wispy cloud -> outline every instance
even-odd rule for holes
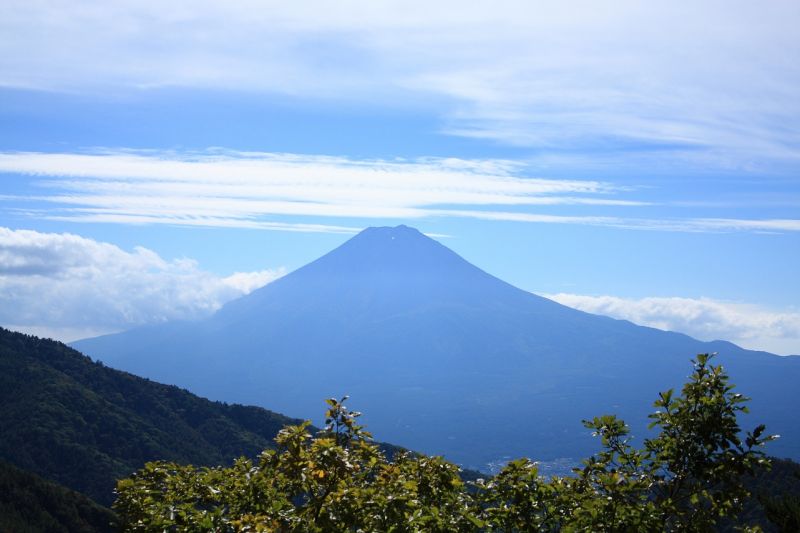
[[[367,102],[384,106],[418,106],[427,111],[436,108],[444,132],[533,147],[550,155],[601,154],[610,165],[627,164],[633,158],[662,164],[744,171],[768,168],[796,171],[800,155],[800,104],[796,96],[800,74],[795,58],[800,55],[800,7],[793,1],[770,2],[769,6],[740,1],[638,3],[625,0],[546,3],[503,1],[489,3],[439,2],[303,2],[299,4],[242,0],[222,3],[205,0],[162,2],[147,0],[104,2],[85,0],[73,2],[7,0],[0,9],[0,86],[84,92],[172,87],[254,92],[333,101]]]
[[[459,210],[439,211],[443,215],[491,220],[557,224],[573,224],[635,230],[699,233],[716,233],[747,232],[778,233],[800,231],[800,219],[745,219],[693,218],[653,219],[615,216],[576,216],[494,211]]]
[[[775,310],[752,304],[722,301],[705,298],[653,297],[635,299],[610,296],[591,296],[563,293],[543,295],[562,304],[592,313],[605,315],[664,330],[681,332],[702,340],[728,340],[747,348],[765,350],[787,355],[800,354],[800,312]]]
[[[234,273],[226,277],[218,276],[204,270],[192,259],[165,260],[153,251],[140,247],[126,251],[114,245],[66,233],[62,234],[0,228],[0,300],[0,324],[15,329],[68,341],[83,337],[118,331],[139,325],[178,319],[194,319],[211,314],[227,301],[247,293],[283,275],[282,269]]]
[[[40,192],[27,197],[5,195],[2,199],[29,216],[58,221],[249,228],[288,231],[353,233],[360,229],[352,220],[377,221],[451,217],[529,223],[587,225],[626,229],[695,232],[800,232],[800,220],[783,218],[748,219],[634,216],[652,205],[635,197],[636,189],[595,180],[546,179],[527,175],[530,171],[522,161],[431,158],[408,160],[365,160],[297,154],[250,153],[217,150],[187,153],[151,151],[106,151],[91,153],[0,152],[0,172],[32,176]],[[44,202],[45,208],[27,205]],[[597,214],[587,214],[587,210],[599,210]]]
[[[39,177],[38,184],[46,193],[28,200],[46,201],[52,207],[39,215],[54,219],[93,222],[152,223],[347,232],[354,230],[349,226],[284,222],[273,218],[288,216],[375,219],[416,219],[431,216],[446,216],[453,205],[527,207],[541,205],[604,205],[635,206],[643,203],[613,196],[619,189],[606,183],[589,180],[551,180],[514,175],[523,165],[509,161],[493,160],[430,159],[382,161],[288,154],[213,152],[187,154],[125,151],[88,154],[0,153],[0,172],[25,174]]]

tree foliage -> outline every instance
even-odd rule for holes
[[[747,505],[751,514],[758,514],[758,509],[754,504],[754,500],[759,502],[764,514],[772,524],[775,531],[794,533],[800,531],[800,465],[790,460],[773,459],[771,472],[758,472],[759,477],[751,480],[746,484],[753,487],[752,491],[756,496]]]
[[[149,463],[130,478],[119,481],[115,508],[126,531],[444,531],[707,531],[724,519],[736,516],[748,494],[742,478],[769,463],[760,448],[773,437],[765,436],[763,425],[743,435],[736,416],[745,410],[746,397],[734,392],[722,367],[710,364],[711,355],[700,354],[694,362],[694,372],[679,396],[670,391],[659,394],[651,426],[659,431],[639,447],[634,446],[626,424],[611,414],[583,422],[600,440],[602,448],[567,477],[542,478],[535,463],[527,459],[512,461],[494,478],[464,483],[457,467],[441,458],[400,452],[389,460],[358,421],[359,413],[346,409],[345,398],[327,400],[326,427],[312,436],[309,422],[285,427],[276,438],[277,449],[264,451],[256,462],[240,458],[231,467],[199,468],[164,462]]]

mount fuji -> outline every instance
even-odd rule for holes
[[[495,462],[524,455],[541,461],[574,461],[593,452],[598,446],[580,420],[612,412],[624,418],[638,437],[646,435],[647,416],[659,391],[680,386],[691,372],[689,360],[699,353],[719,352],[715,362],[725,366],[738,390],[753,399],[742,426],[749,429],[763,421],[769,432],[783,435],[766,450],[773,455],[800,458],[800,395],[800,356],[783,357],[744,349],[725,341],[703,342],[678,333],[663,331],[576,310],[516,288],[475,267],[441,244],[414,229],[402,226],[369,228],[317,260],[227,305],[209,318],[192,322],[171,322],[75,342],[73,347],[111,366],[163,382],[176,384],[213,399],[260,405],[293,416],[311,418],[323,412],[323,398],[350,394],[352,407],[365,412],[364,421],[377,438],[428,453],[440,454],[467,467],[487,470]]]

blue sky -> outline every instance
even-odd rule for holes
[[[675,2],[661,6],[636,2],[490,3],[301,2],[295,5],[267,2],[26,2],[10,0],[0,8],[0,324],[67,340],[163,320],[200,316],[332,249],[363,227],[405,223],[431,234],[478,266],[518,286],[580,308],[707,339],[721,338],[783,354],[800,353],[800,65],[800,7],[797,3]]]

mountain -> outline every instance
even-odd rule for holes
[[[800,424],[796,416],[800,403],[795,391],[800,378],[800,357],[785,357],[745,350],[725,341],[703,342],[685,336],[578,311],[513,287],[472,265],[447,248],[410,227],[369,228],[321,258],[264,287],[228,304],[209,318],[194,322],[167,323],[77,342],[74,346],[109,365],[165,382],[179,384],[211,398],[262,405],[303,418],[318,415],[321,398],[350,393],[352,406],[366,413],[364,420],[379,438],[485,470],[495,462],[522,455],[563,465],[592,452],[597,446],[580,421],[607,412],[623,416],[641,437],[657,392],[682,385],[690,371],[689,361],[696,353],[719,352],[718,362],[726,366],[739,390],[754,398],[745,426],[766,422],[770,431],[784,435],[768,451],[779,456],[800,457]]]
[[[87,495],[102,505],[111,505],[116,479],[128,476],[148,461],[160,459],[209,466],[228,463],[242,455],[254,457],[264,449],[273,446],[273,438],[283,426],[299,422],[260,408],[212,402],[175,387],[157,383],[106,367],[58,342],[0,329],[0,459]],[[6,477],[17,483],[19,476]]]

